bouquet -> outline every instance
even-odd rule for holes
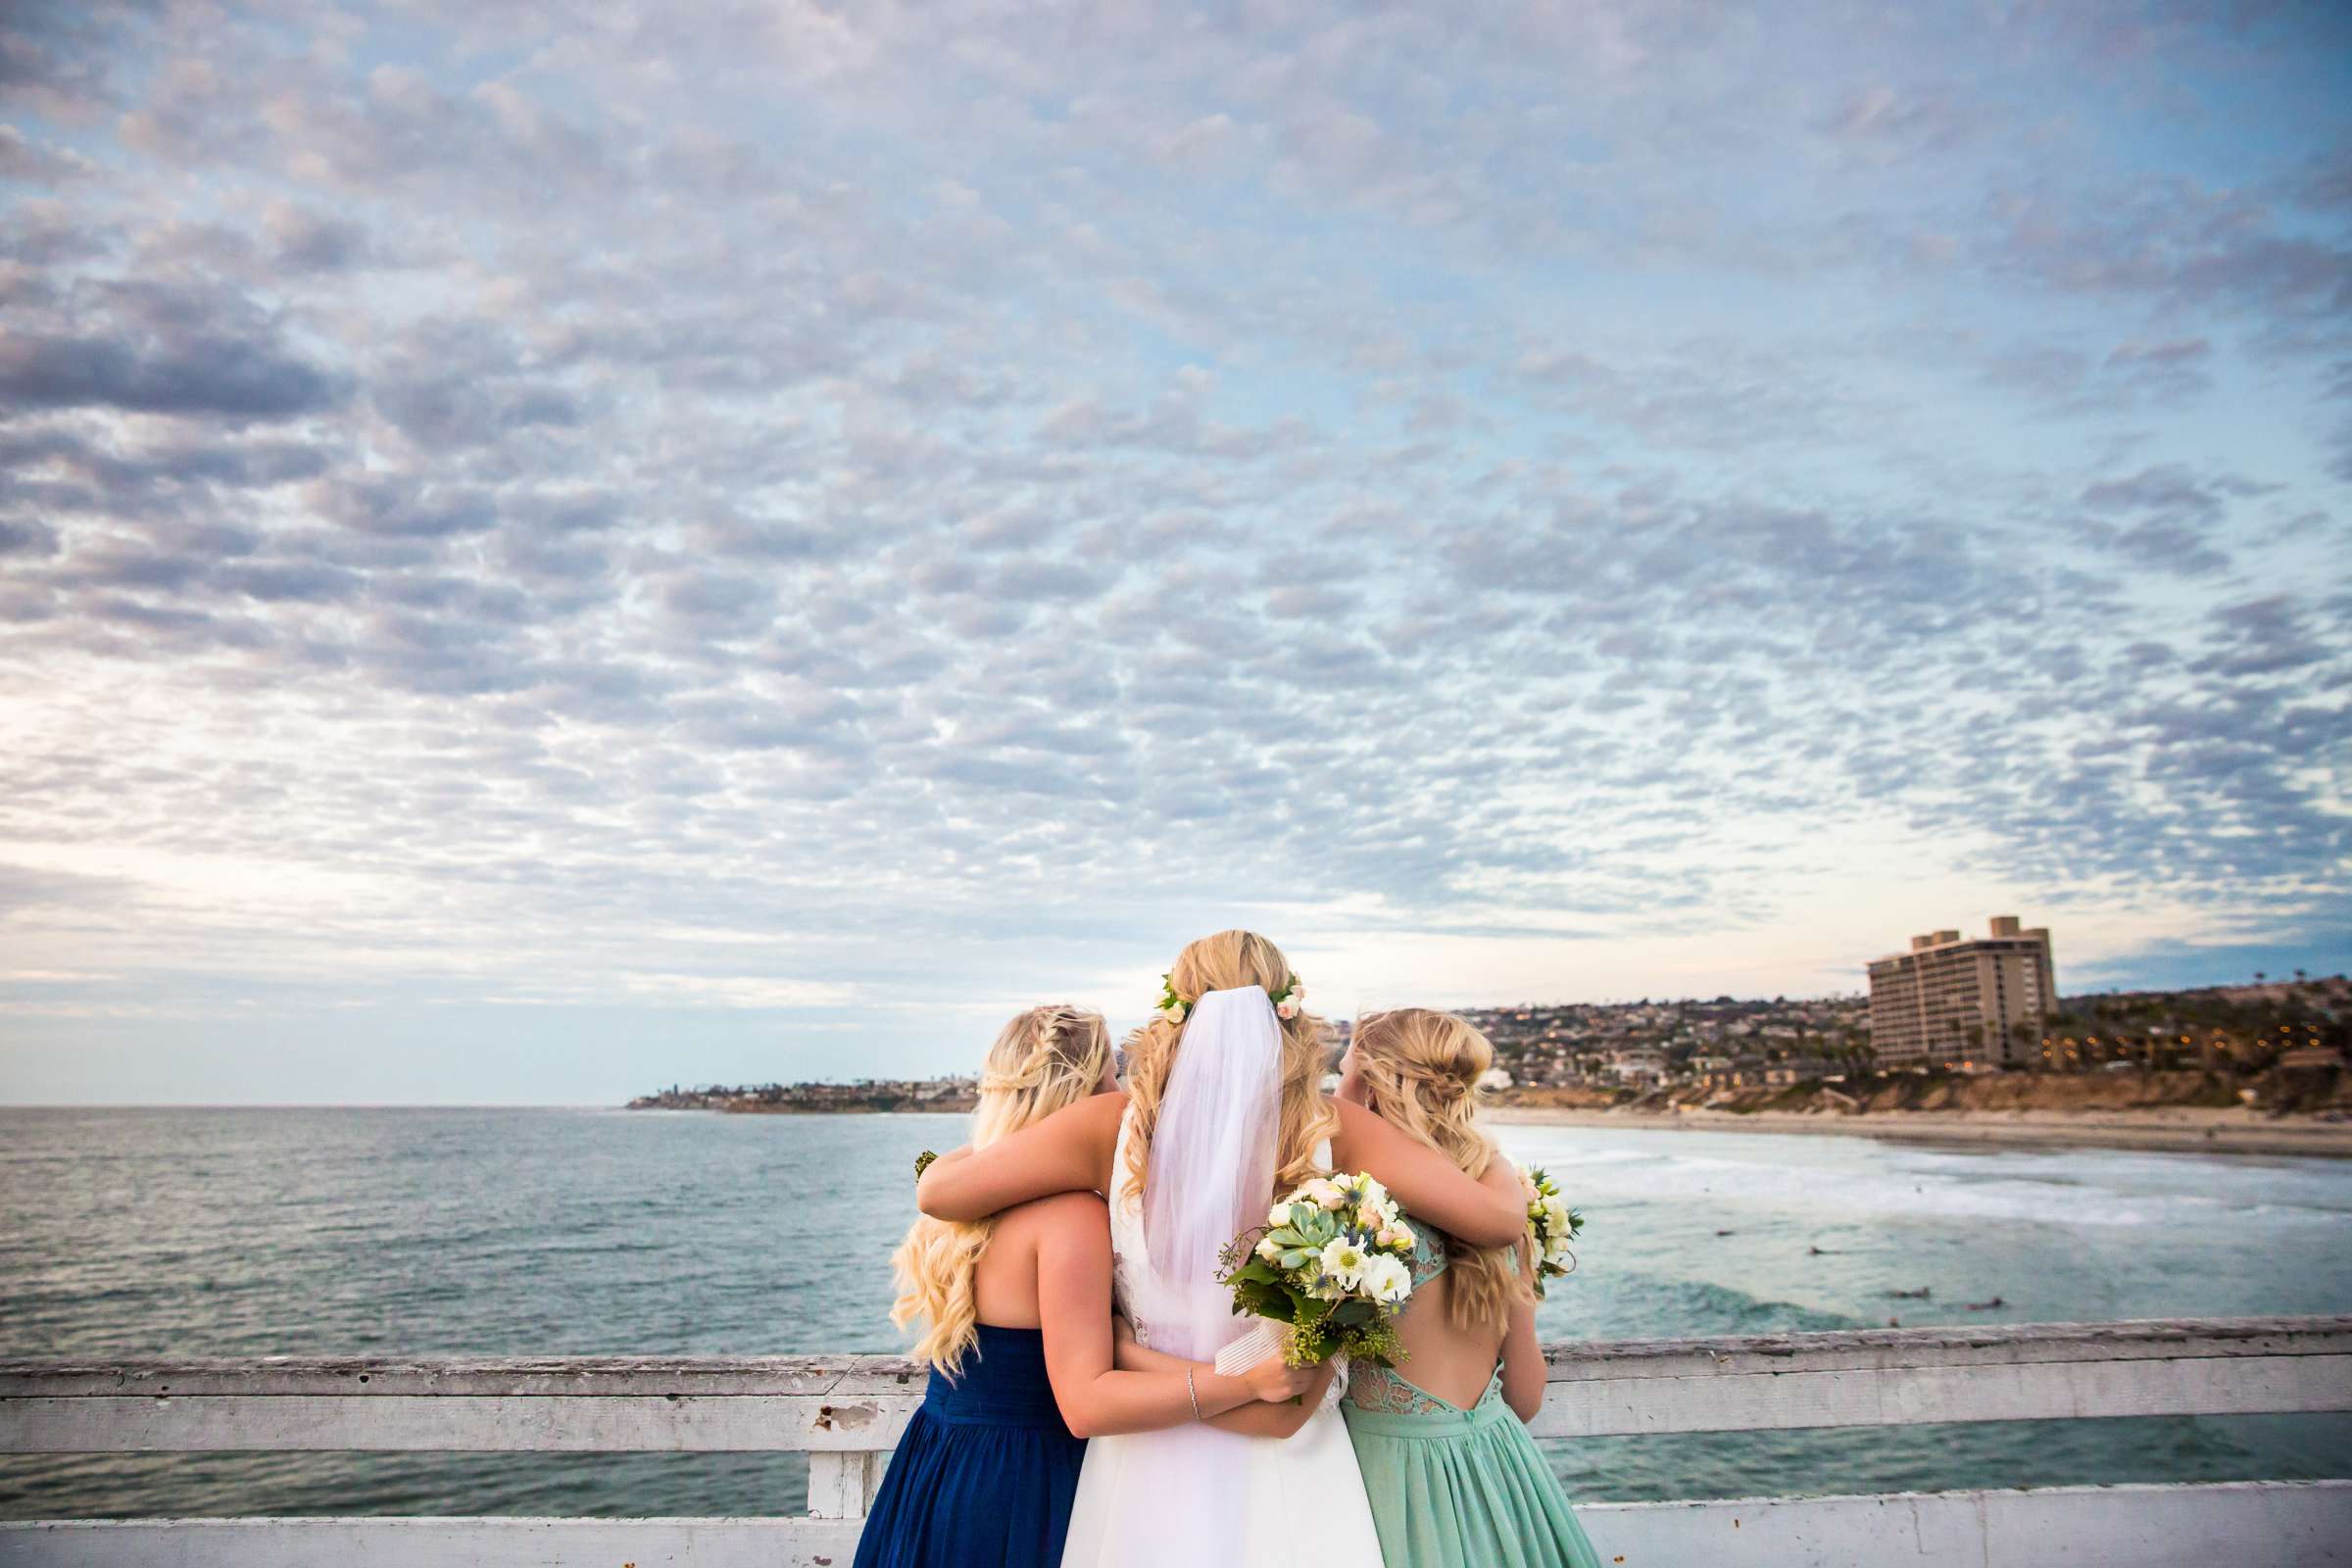
[[[1528,1200],[1527,1213],[1538,1267],[1533,1285],[1539,1298],[1544,1295],[1544,1279],[1564,1276],[1573,1271],[1576,1262],[1569,1246],[1580,1236],[1584,1221],[1580,1212],[1567,1206],[1556,1184],[1542,1167],[1531,1167],[1521,1172],[1521,1182]]]
[[[1266,1227],[1246,1233],[1226,1248],[1220,1279],[1232,1286],[1235,1315],[1253,1315],[1288,1327],[1271,1332],[1289,1366],[1314,1365],[1339,1353],[1391,1365],[1403,1354],[1393,1325],[1397,1310],[1411,1293],[1414,1236],[1381,1184],[1367,1173],[1312,1178],[1271,1207]]]

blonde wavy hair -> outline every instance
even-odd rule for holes
[[[1102,1016],[1065,1004],[1026,1010],[1005,1024],[986,1056],[968,1143],[976,1150],[1095,1094],[1111,1060],[1111,1042]],[[912,1352],[952,1378],[959,1374],[964,1353],[977,1339],[974,1290],[978,1264],[992,1237],[995,1219],[955,1223],[921,1216],[910,1227],[891,1260],[901,1291],[891,1310],[892,1323],[903,1328],[919,1318],[925,1325]]]
[[[1329,1066],[1330,1030],[1325,1021],[1301,1008],[1290,1019],[1278,1019],[1282,1039],[1280,1103],[1276,1149],[1276,1190],[1286,1190],[1323,1171],[1315,1158],[1316,1146],[1339,1129],[1339,1117],[1320,1087]],[[1235,928],[1196,940],[1183,949],[1169,971],[1168,983],[1178,996],[1193,1001],[1211,991],[1260,985],[1270,997],[1281,994],[1298,979],[1282,952],[1267,937]],[[1136,1122],[1128,1144],[1126,1195],[1140,1198],[1147,1175],[1151,1139],[1166,1085],[1180,1050],[1185,1026],[1157,1015],[1126,1039],[1125,1086]]]
[[[1401,1008],[1368,1014],[1357,1020],[1351,1048],[1367,1107],[1408,1136],[1446,1155],[1474,1180],[1483,1176],[1500,1152],[1475,1119],[1484,1096],[1478,1080],[1494,1063],[1492,1043],[1457,1015],[1422,1008]],[[1475,1250],[1447,1237],[1451,1319],[1457,1330],[1503,1323],[1513,1305],[1533,1298],[1529,1259],[1521,1246]]]

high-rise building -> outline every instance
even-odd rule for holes
[[[2057,1010],[2050,934],[2047,928],[2021,929],[2017,916],[1994,916],[1988,938],[1964,941],[1956,929],[1912,937],[1909,950],[1869,963],[1873,1046],[1880,1067],[2041,1064],[2040,1040],[2046,1019]]]

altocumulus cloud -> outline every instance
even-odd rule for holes
[[[1134,1016],[1164,955],[1201,926],[1249,919],[1292,941],[1326,1003],[1833,988],[1910,930],[2015,905],[2059,926],[2065,979],[2202,978],[2225,962],[2342,961],[2352,542],[2352,32],[2338,7],[1790,7],[1272,8],[1054,7],[112,5],[15,5],[0,40],[0,1098],[599,1097],[667,1078],[957,1066],[1002,1009],[1068,993]],[[348,1064],[336,1043],[365,1038],[415,1055],[414,1079]]]

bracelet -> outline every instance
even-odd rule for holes
[[[1196,1421],[1203,1420],[1198,1401],[1194,1370],[1189,1364],[1187,1370],[1187,1380],[1188,1396],[1191,1399],[1194,1417]]]

